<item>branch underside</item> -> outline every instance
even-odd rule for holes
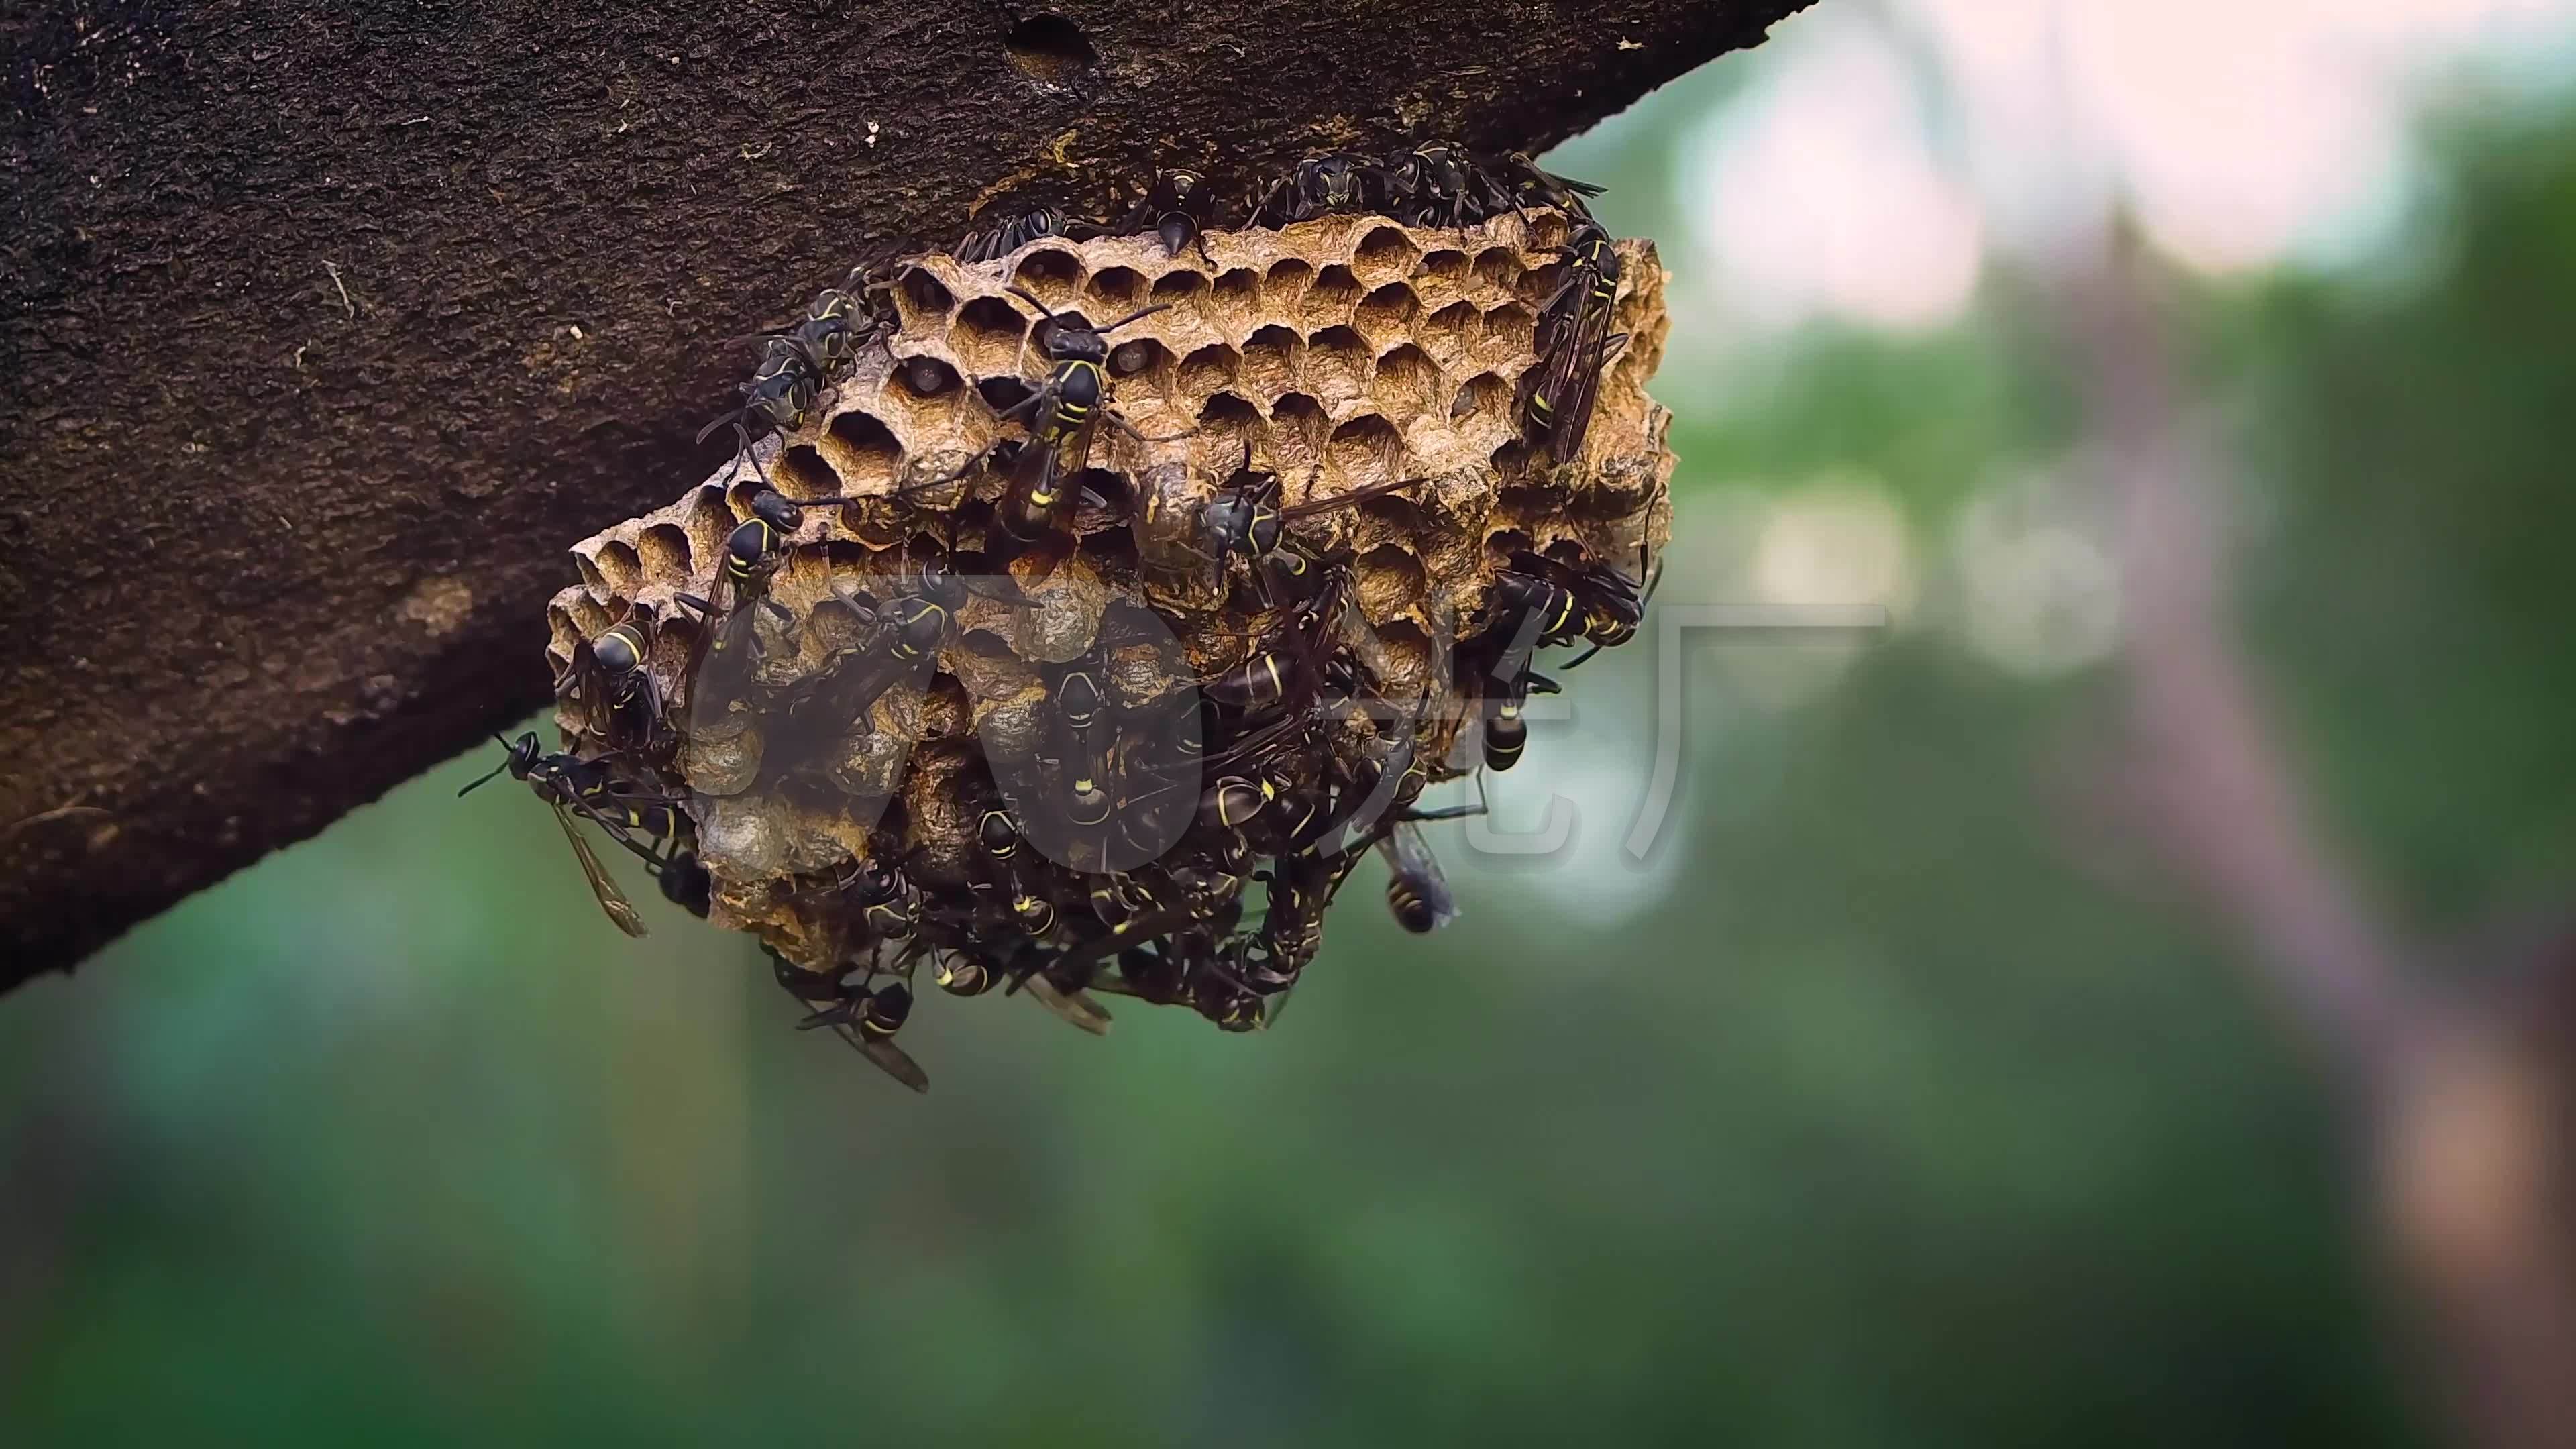
[[[978,206],[1051,200],[1094,214],[1164,164],[1244,181],[1319,147],[1381,148],[1440,134],[1486,150],[1545,147],[1720,53],[1750,44],[1804,0],[1609,0],[1577,8],[1499,0],[1376,0],[1312,11],[1065,0],[1052,14],[973,6],[937,11],[661,4],[485,13],[380,0],[333,7],[244,0],[224,5],[31,14],[5,20],[9,217],[0,254],[0,610],[17,636],[0,698],[0,988],[73,963],[127,928],[534,710],[547,696],[543,603],[566,576],[565,544],[665,498],[731,444],[689,442],[748,367],[733,339],[777,325],[878,239],[953,240]]]

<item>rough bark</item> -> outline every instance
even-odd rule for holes
[[[1026,197],[1096,205],[1161,162],[1244,175],[1320,145],[1371,147],[1437,133],[1489,148],[1546,146],[1764,30],[1805,0],[1348,0],[1298,7],[1062,0],[1051,11],[971,3],[922,9],[656,2],[606,8],[255,0],[179,5],[109,0],[1,17],[8,208],[0,271],[0,614],[14,625],[0,701],[0,986],[77,959],[188,893],[321,826],[543,701],[542,602],[568,575],[563,545],[671,495],[723,451],[689,442],[749,360],[722,340],[778,324],[876,238],[953,239],[976,206]]]

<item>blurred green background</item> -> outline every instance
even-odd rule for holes
[[[1444,849],[1468,915],[1436,938],[1403,938],[1361,878],[1279,1030],[1245,1039],[1131,1004],[1099,1042],[1016,1000],[926,1000],[906,1036],[936,1087],[915,1100],[830,1038],[803,1036],[750,946],[674,913],[632,879],[654,934],[630,944],[598,914],[543,808],[509,787],[453,799],[487,758],[459,760],[139,930],[83,969],[0,1002],[0,1428],[13,1443],[229,1439],[1229,1443],[1729,1440],[1754,1444],[2415,1443],[2432,1422],[2358,1215],[2332,1102],[2216,923],[2104,815],[2120,702],[2117,576],[2047,276],[2064,255],[2009,216],[2037,190],[1994,189],[1970,120],[1981,77],[1933,4],[1791,20],[1772,45],[1686,79],[1553,159],[1610,187],[1604,222],[1664,240],[1679,317],[1658,394],[1676,410],[1678,526],[1665,599],[1886,602],[1896,625],[1871,639],[1691,645],[1683,795],[1646,862],[1619,853],[1651,758],[1649,648],[1604,657],[1494,795],[1505,829],[1530,829],[1555,793],[1578,812],[1577,843],[1551,860]],[[2136,181],[2148,238],[2195,268],[2177,310],[2193,407],[2222,447],[2240,622],[2321,819],[2394,917],[2435,940],[2566,902],[2576,871],[2576,664],[2563,433],[2576,405],[2576,110],[2467,52],[2441,82],[2390,87],[2380,103],[2411,142],[2383,185],[2269,249],[2207,256]],[[1797,227],[1797,202],[1762,195],[1761,135],[1806,88],[1854,105],[1851,53],[1890,58],[1902,131],[1972,219],[1969,281],[1928,222],[1863,229],[1857,306],[1731,267],[1734,225]],[[1863,191],[1830,137],[1812,147],[1811,191]]]

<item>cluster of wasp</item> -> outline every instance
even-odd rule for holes
[[[586,581],[554,609],[562,752],[522,735],[498,767],[549,802],[606,913],[631,934],[644,926],[597,859],[585,827],[632,853],[682,908],[758,934],[781,986],[890,1074],[920,1090],[927,1077],[896,1040],[923,974],[948,994],[1023,993],[1093,1033],[1109,1023],[1095,991],[1189,1007],[1228,1031],[1265,1025],[1318,952],[1326,906],[1368,855],[1388,862],[1388,904],[1405,930],[1436,930],[1456,909],[1419,827],[1484,808],[1420,803],[1429,784],[1517,763],[1542,648],[1623,644],[1638,629],[1665,503],[1660,413],[1630,386],[1619,462],[1586,451],[1602,377],[1645,315],[1580,183],[1436,142],[1393,159],[1310,156],[1230,216],[1196,173],[1166,171],[1119,222],[1086,224],[1042,208],[978,230],[948,249],[879,256],[770,337],[733,413],[735,460],[677,504],[580,546]],[[1250,377],[1292,286],[1314,332],[1267,381]],[[1338,345],[1362,360],[1363,381],[1342,387],[1322,361]],[[1395,278],[1356,302],[1332,289],[1371,266]],[[1402,404],[1472,370],[1452,402]],[[1136,301],[1102,324],[1074,304]],[[1134,262],[1169,264],[1149,286]]]

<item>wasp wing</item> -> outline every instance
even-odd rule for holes
[[[1404,883],[1430,911],[1432,931],[1455,921],[1460,913],[1444,872],[1416,826],[1409,821],[1396,823],[1377,844],[1387,862],[1392,877]]]
[[[1321,499],[1311,499],[1304,503],[1278,510],[1278,516],[1284,522],[1291,521],[1354,506],[1372,499],[1413,487],[1427,479],[1411,478],[1369,485]]]
[[[925,1094],[929,1091],[928,1075],[907,1052],[889,1038],[869,1036],[854,1028],[844,1025],[835,1028],[845,1041],[896,1080],[916,1093]]]
[[[559,802],[550,802],[555,816],[595,897],[612,922],[628,935],[640,938],[648,933],[638,912],[606,871],[592,848],[576,827],[569,810]]]
[[[1025,982],[1030,995],[1055,1014],[1077,1028],[1094,1035],[1106,1035],[1112,1020],[1109,1013],[1084,990],[1065,991],[1057,987],[1043,973],[1030,975]]]

